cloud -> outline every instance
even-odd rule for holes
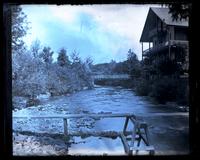
[[[148,5],[78,5],[74,6],[70,5],[59,6],[53,5],[22,5],[23,10],[27,15],[32,27],[31,34],[27,35],[26,40],[27,44],[36,38],[40,40],[44,45],[48,45],[57,52],[61,47],[66,47],[69,53],[75,49],[79,51],[82,58],[87,58],[85,57],[91,56],[96,63],[104,62],[108,62],[112,59],[118,61],[122,61],[126,59],[126,55],[129,48],[132,48],[141,60],[141,47],[139,41],[146,18],[149,7]]]

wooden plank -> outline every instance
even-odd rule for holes
[[[97,137],[101,136],[99,137],[105,137],[116,138],[120,136],[120,132],[112,131],[78,131],[80,132],[76,131],[71,131],[73,132],[67,133],[71,136],[76,136],[87,137],[92,136]]]
[[[123,131],[124,136],[127,128],[127,127],[129,119],[129,117],[126,117],[126,118],[123,130]]]
[[[148,127],[149,126],[145,123],[147,122],[141,122],[140,124],[139,122],[139,127],[140,129],[144,129],[144,133],[146,137],[145,141],[144,138],[141,133],[142,138],[146,144],[146,145],[150,145],[150,137]]]
[[[126,138],[124,134],[122,133],[124,132],[120,133],[120,137],[123,144],[124,148],[126,154],[131,155],[132,153],[130,150],[130,148],[128,142],[127,143]]]
[[[136,122],[133,126],[133,128],[131,136],[132,136],[131,141],[131,146],[134,146],[135,139],[136,135],[137,127],[138,129],[138,124]]]
[[[67,118],[63,118],[64,130],[64,135],[67,136],[68,134],[68,127]]]
[[[175,113],[148,113],[142,116],[136,116],[133,114],[75,114],[59,115],[53,115],[37,116],[14,116],[11,118],[24,118],[28,119],[33,118],[81,118],[85,117],[96,118],[106,118],[123,117],[132,117],[143,118],[147,117],[164,116],[189,116],[189,113],[177,112]]]
[[[145,144],[148,146],[150,144],[148,142],[143,135],[140,135]]]
[[[132,117],[130,117],[131,122],[132,120],[132,122],[134,126],[137,122],[136,118]]]
[[[83,118],[87,117],[92,118],[108,118],[123,117],[129,117],[133,116],[131,117],[135,116],[134,114],[130,114],[126,113],[128,114],[124,113],[126,114],[75,114],[59,115],[54,115],[38,116],[13,116],[13,118],[30,118],[28,119],[33,118]]]
[[[153,146],[151,145],[149,146],[145,146],[141,148],[142,147],[130,147],[130,150],[137,150],[135,151],[139,150],[150,151],[154,151],[155,150]]]
[[[150,144],[150,137],[149,132],[147,124],[144,129],[145,129],[146,137],[148,144],[149,146]]]
[[[189,113],[187,112],[176,112],[172,113],[148,113],[144,115],[140,116],[135,116],[138,118],[147,118],[145,117],[149,118],[148,117],[150,118],[155,117],[159,116],[157,117],[161,116],[165,117],[172,116],[189,116]]]

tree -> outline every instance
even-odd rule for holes
[[[12,13],[12,25],[11,29],[12,35],[12,52],[15,53],[20,53],[20,51],[24,49],[24,43],[22,39],[26,34],[28,29],[29,29],[27,20],[27,16],[26,16],[23,11],[22,13],[22,8],[19,6],[14,5],[11,9]]]
[[[93,59],[92,61],[91,57],[87,57],[85,61],[86,65],[87,63],[89,67],[91,67],[93,63]]]
[[[49,47],[44,47],[42,53],[41,52],[40,57],[42,57],[45,63],[50,64],[51,64],[53,60],[52,56],[54,52],[50,50],[52,49]]]
[[[59,53],[57,60],[57,63],[61,66],[71,65],[70,64],[70,62],[68,57],[66,53],[66,50],[63,48],[62,48]]]
[[[39,56],[39,51],[41,48],[41,43],[37,38],[36,40],[32,42],[30,49],[32,53],[35,58]]]
[[[128,58],[127,56],[128,61],[132,62],[137,61],[138,61],[137,55],[132,51],[131,50],[130,48],[128,52]]]
[[[132,51],[130,50],[132,49],[129,49],[127,59],[127,63],[128,71],[131,76],[134,76],[134,72],[138,69],[139,65],[139,62],[136,54]]]
[[[12,88],[13,96],[23,96],[27,97],[34,98],[39,94],[45,92],[46,84],[46,75],[45,77],[46,71],[43,64],[40,59],[32,58],[32,56],[28,53],[22,53],[20,54],[15,54],[12,56],[16,59],[15,60],[13,64],[13,69],[17,74],[17,78],[12,81],[13,85],[13,90]]]
[[[191,4],[183,3],[170,3],[172,4],[168,4],[169,9],[169,13],[173,14],[172,15],[173,20],[177,20],[175,21],[183,19],[188,19],[191,12],[192,5]]]
[[[84,64],[87,72],[89,73],[93,72],[91,71],[93,60],[90,58],[92,57],[87,57]]]
[[[71,55],[72,63],[75,64],[77,63],[81,63],[81,60],[78,53],[74,50]]]

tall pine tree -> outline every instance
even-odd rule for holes
[[[70,65],[70,62],[65,49],[63,48],[62,48],[59,53],[57,60],[57,63],[61,66],[65,66]]]

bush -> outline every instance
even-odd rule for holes
[[[181,105],[188,105],[189,103],[189,90],[188,81],[186,79],[182,79],[178,84],[177,91],[176,99],[178,104]]]
[[[27,106],[28,98],[23,97],[13,96],[12,100],[13,108],[14,109],[20,109],[28,107]]]
[[[36,98],[29,98],[27,103],[27,107],[34,106],[36,106],[40,104],[40,100],[39,100]]]
[[[156,99],[159,103],[164,103],[168,101],[174,101],[176,100],[177,90],[178,92],[177,88],[178,80],[176,79],[171,78],[167,77],[162,78],[164,79],[159,79],[155,80],[152,86],[152,89],[150,95]]]
[[[136,83],[135,86],[136,93],[140,96],[148,96],[150,92],[151,88],[151,82],[146,80],[147,79],[141,78],[136,81],[134,82]]]

